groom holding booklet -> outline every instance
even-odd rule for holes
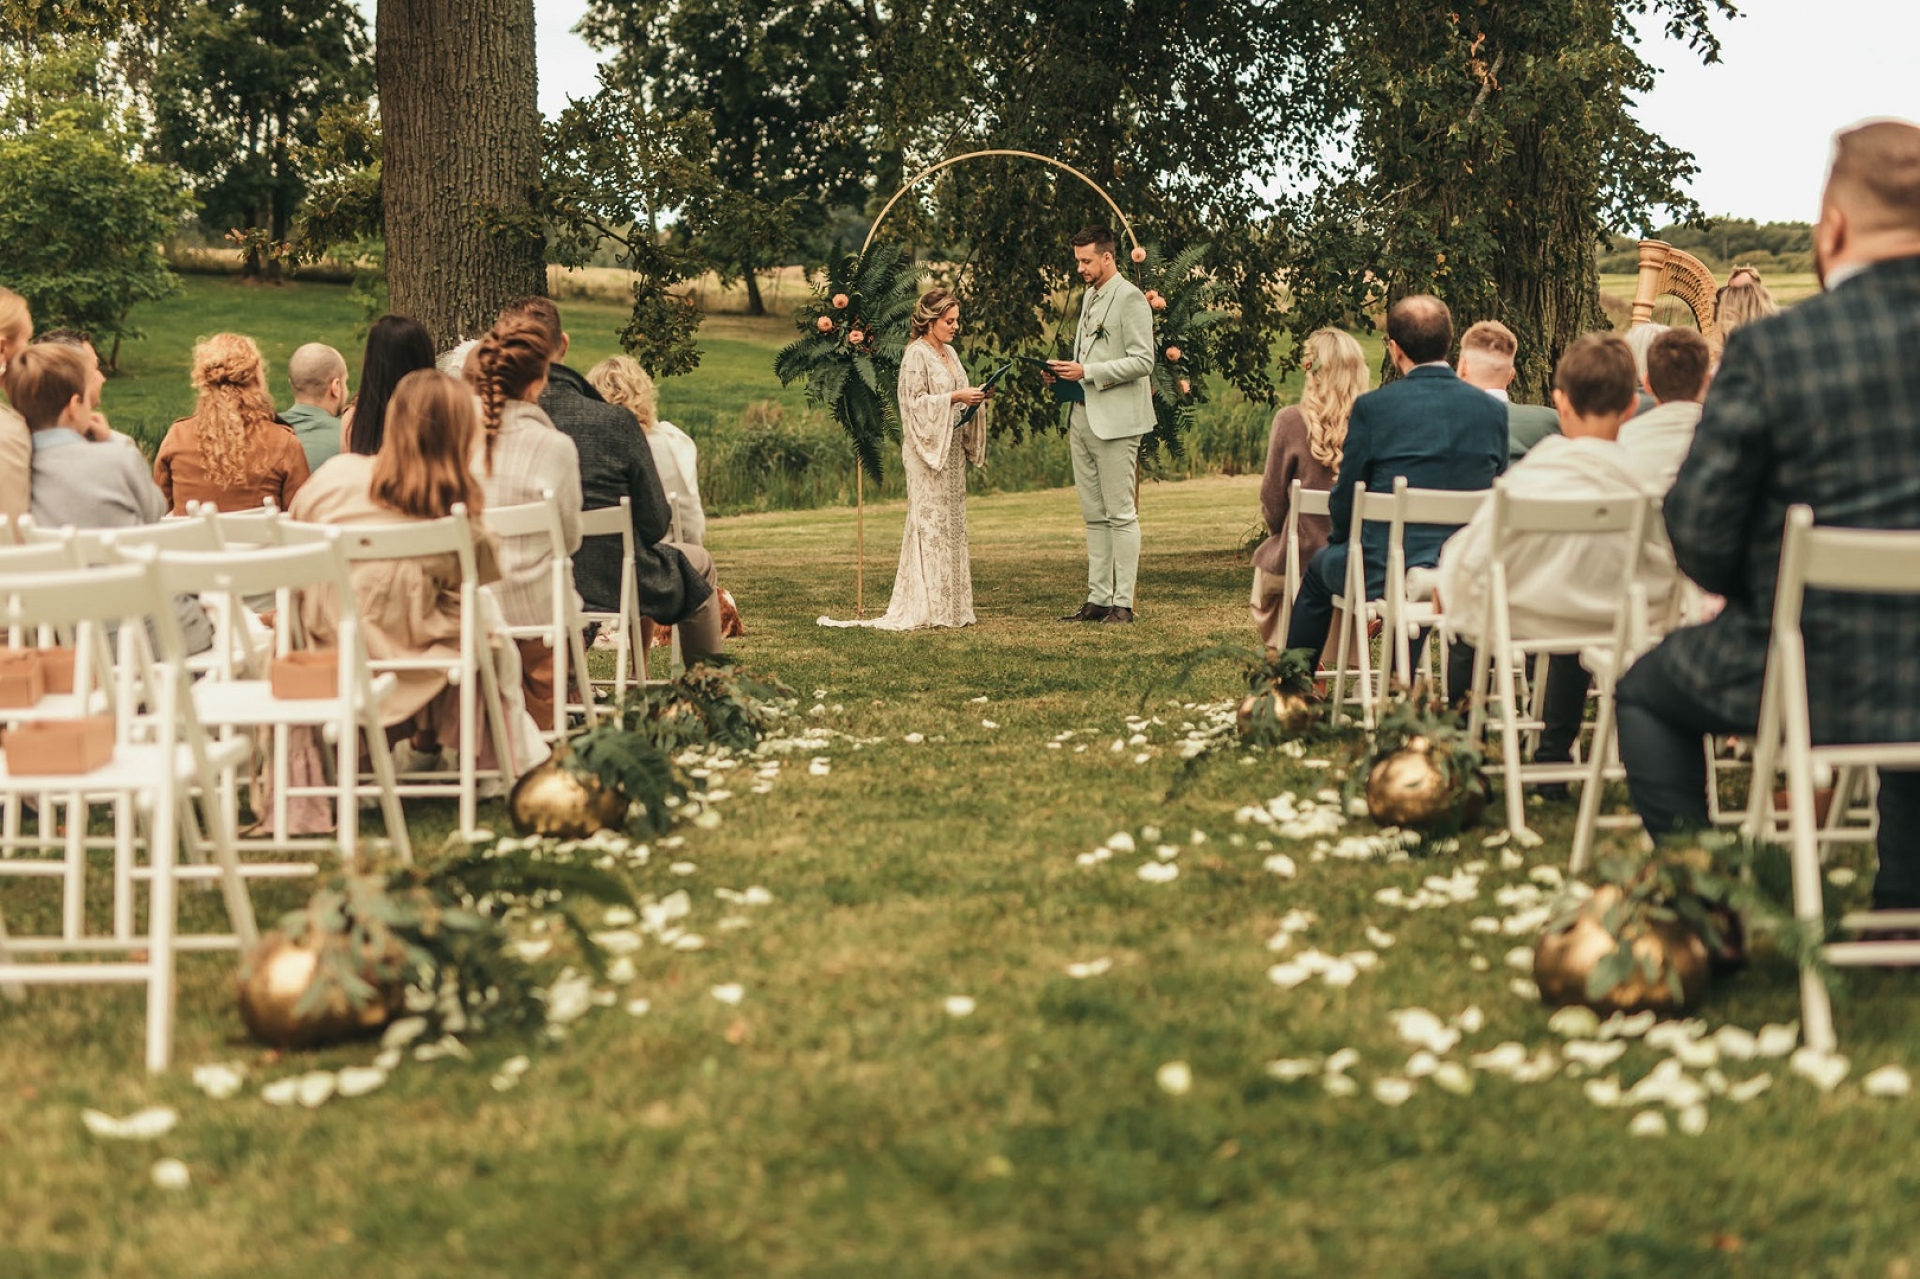
[[[1142,292],[1118,272],[1113,234],[1103,226],[1081,230],[1072,240],[1077,271],[1086,285],[1072,360],[1048,361],[1048,373],[1061,399],[1071,403],[1069,442],[1079,500],[1088,535],[1089,585],[1087,602],[1061,620],[1131,624],[1140,548],[1135,489],[1140,443],[1156,424],[1149,379],[1155,357],[1151,309]]]

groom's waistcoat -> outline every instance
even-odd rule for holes
[[[1075,357],[1084,367],[1085,410],[1090,431],[1100,439],[1120,439],[1149,433],[1156,423],[1150,381],[1155,355],[1151,309],[1140,289],[1117,273],[1097,293],[1091,289],[1085,294],[1075,343]]]

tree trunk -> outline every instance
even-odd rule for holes
[[[756,269],[751,265],[747,265],[743,272],[743,276],[747,295],[748,314],[759,318],[767,313],[757,277]]]
[[[543,237],[531,203],[542,165],[533,0],[379,0],[376,19],[376,66],[384,140],[382,179],[388,280],[392,309],[423,322],[441,351],[488,330],[503,306],[523,296],[544,293]]]

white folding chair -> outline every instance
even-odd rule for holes
[[[630,498],[622,496],[617,505],[581,512],[580,527],[583,538],[614,535],[621,539],[619,598],[617,612],[583,610],[581,617],[584,623],[598,623],[602,633],[613,637],[616,671],[611,679],[590,678],[591,689],[611,688],[615,704],[624,700],[630,679],[638,687],[648,682],[648,657],[642,631],[634,564],[635,550]]]
[[[480,776],[478,757],[482,718],[495,751],[496,767],[488,771],[488,780],[510,785],[516,773],[489,637],[481,609],[479,580],[471,528],[464,504],[456,504],[448,516],[432,521],[340,527],[339,544],[349,563],[455,555],[460,571],[461,629],[456,658],[369,659],[373,674],[430,671],[442,674],[457,693],[461,745],[455,773],[407,774],[396,782],[400,797],[458,797],[460,833],[467,836],[475,830]],[[289,545],[326,539],[328,528],[286,521],[281,526],[281,536]]]
[[[163,554],[160,558],[161,583],[171,592],[202,592],[241,597],[265,592],[276,596],[273,655],[283,659],[293,651],[298,609],[295,590],[332,589],[338,601],[335,690],[330,697],[281,698],[264,672],[257,678],[227,662],[193,688],[201,723],[230,741],[240,728],[269,730],[273,812],[267,816],[273,835],[267,840],[243,840],[244,845],[291,849],[330,849],[336,840],[287,836],[289,800],[299,796],[328,796],[336,805],[338,846],[345,866],[353,867],[358,841],[360,786],[359,745],[363,737],[388,835],[400,860],[411,863],[412,853],[380,710],[398,684],[393,673],[372,676],[338,528],[326,528],[324,540],[314,544],[236,552]],[[293,785],[289,765],[293,728],[314,728],[336,751],[334,785]],[[314,873],[314,866],[247,866],[248,872]],[[229,773],[224,793],[231,801],[235,790]]]
[[[1383,621],[1383,656],[1390,678],[1411,688],[1420,673],[1428,670],[1427,650],[1440,648],[1433,641],[1439,630],[1440,615],[1431,600],[1410,599],[1404,536],[1409,525],[1459,526],[1471,521],[1487,498],[1488,490],[1459,491],[1410,487],[1405,477],[1397,477],[1393,488],[1394,510],[1389,529],[1386,594],[1371,607]],[[1416,664],[1412,644],[1423,632],[1428,637]]]
[[[1330,492],[1326,490],[1306,489],[1297,478],[1290,482],[1288,514],[1282,534],[1285,553],[1283,571],[1285,586],[1277,632],[1284,636],[1289,629],[1294,602],[1299,591],[1305,566],[1301,554],[1299,524],[1303,516],[1329,517]]]
[[[1824,929],[1823,881],[1814,798],[1816,768],[1920,767],[1920,741],[1815,745],[1812,740],[1805,644],[1801,623],[1805,593],[1812,590],[1868,595],[1920,595],[1920,532],[1815,528],[1811,507],[1795,504],[1786,519],[1755,751],[1747,833],[1760,838],[1772,831],[1770,779],[1783,756],[1788,801],[1787,816],[1795,915],[1804,928]],[[1822,947],[1826,961],[1836,965],[1920,965],[1920,940],[1834,941]],[[1808,1046],[1830,1052],[1836,1045],[1830,998],[1820,971],[1809,960],[1800,973],[1804,1031]],[[1844,916],[1841,928],[1862,933],[1920,929],[1920,911],[1868,911]]]
[[[1354,676],[1356,693],[1352,703],[1359,705],[1363,729],[1371,734],[1384,693],[1384,678],[1376,682],[1369,629],[1373,614],[1369,605],[1363,533],[1366,523],[1391,523],[1396,508],[1393,494],[1368,493],[1365,483],[1357,483],[1353,488],[1344,584],[1331,601],[1340,625],[1335,654],[1333,694],[1328,709],[1329,725],[1335,725],[1349,702],[1345,689],[1349,672]]]
[[[1576,762],[1522,764],[1521,736],[1545,726],[1537,713],[1525,713],[1524,665],[1530,656],[1536,661],[1535,693],[1545,689],[1544,664],[1551,655],[1582,654],[1611,644],[1616,627],[1604,633],[1517,633],[1508,582],[1508,559],[1533,539],[1611,539],[1620,543],[1622,562],[1616,617],[1625,608],[1644,555],[1652,504],[1647,494],[1602,499],[1521,497],[1512,494],[1503,478],[1492,489],[1490,577],[1478,630],[1469,713],[1469,739],[1477,743],[1489,732],[1499,733],[1501,762],[1493,770],[1503,777],[1508,830],[1516,837],[1526,832],[1524,788],[1531,783],[1593,781],[1593,769]],[[1622,777],[1624,772],[1602,760],[1602,777]]]
[[[504,539],[521,538],[543,540],[547,546],[551,610],[546,622],[506,626],[506,633],[516,639],[530,638],[543,640],[553,652],[553,723],[542,727],[542,734],[555,741],[565,737],[569,727],[569,713],[577,705],[589,726],[595,721],[594,699],[582,635],[584,627],[576,597],[571,559],[551,490],[543,490],[540,501],[487,509],[486,525]],[[569,702],[569,688],[577,681],[580,703]]]
[[[89,697],[92,667],[84,651],[103,641],[103,623],[117,624],[121,660],[117,663],[113,759],[93,771],[57,776],[16,776],[12,752],[20,747],[17,731],[0,760],[0,793],[16,798],[50,792],[69,796],[71,830],[83,829],[88,802],[110,799],[115,808],[117,849],[112,936],[89,934],[66,902],[58,935],[9,936],[0,922],[0,989],[35,984],[136,983],[147,987],[146,1065],[157,1073],[171,1060],[176,951],[244,946],[257,939],[257,928],[221,807],[210,801],[206,807],[206,832],[214,863],[203,867],[180,866],[179,853],[202,835],[192,800],[195,790],[213,800],[218,770],[238,756],[233,748],[208,744],[194,711],[177,620],[150,561],[108,567],[0,575],[0,616],[9,627],[63,627],[77,634],[76,698]],[[177,890],[181,879],[218,878],[233,933],[183,936],[177,932]],[[0,876],[71,875],[66,864],[0,859]],[[138,866],[133,853],[135,814],[146,821],[148,863]],[[143,880],[148,888],[147,927],[135,932],[134,889]],[[75,961],[31,956],[93,955],[127,951],[125,959]],[[158,647],[147,652],[149,621]]]

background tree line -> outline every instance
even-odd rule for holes
[[[918,168],[969,149],[1030,149],[1074,164],[1111,192],[1163,260],[1197,244],[1227,312],[1208,360],[1233,385],[1259,399],[1296,338],[1326,322],[1365,327],[1397,295],[1432,289],[1464,318],[1501,317],[1523,338],[1522,391],[1539,395],[1561,347],[1601,322],[1596,276],[1612,234],[1701,219],[1681,188],[1693,162],[1637,125],[1631,99],[1652,83],[1632,26],[1646,12],[1703,59],[1719,56],[1711,22],[1734,12],[1728,0],[1602,0],[1560,7],[1515,0],[1382,6],[1357,0],[1082,0],[1068,11],[1026,0],[981,0],[966,8],[906,0],[595,0],[581,31],[614,55],[600,85],[554,122],[539,119],[531,0],[380,0],[372,33],[348,0],[0,0],[7,111],[0,123],[0,173],[40,176],[56,165],[29,153],[47,120],[113,157],[127,189],[146,183],[116,232],[130,285],[73,317],[105,332],[124,331],[127,306],[166,281],[139,249],[190,209],[213,235],[234,232],[261,277],[289,258],[381,247],[392,305],[420,316],[444,343],[484,326],[504,298],[543,287],[545,262],[613,261],[635,272],[633,317],[623,339],[659,375],[693,366],[699,317],[683,299],[686,282],[711,270],[757,291],[756,273],[792,260],[817,264],[857,246],[867,218]],[[969,300],[969,344],[997,352],[1056,343],[1070,285],[1065,240],[1078,225],[1111,217],[1084,186],[1037,166],[993,160],[951,170],[904,202],[887,228],[942,265]],[[15,281],[78,274],[101,238],[82,216],[61,230],[54,200],[32,199],[11,223],[48,241],[35,259],[0,233],[0,272]],[[1054,423],[1052,403],[1011,397],[997,419],[1017,431]]]

